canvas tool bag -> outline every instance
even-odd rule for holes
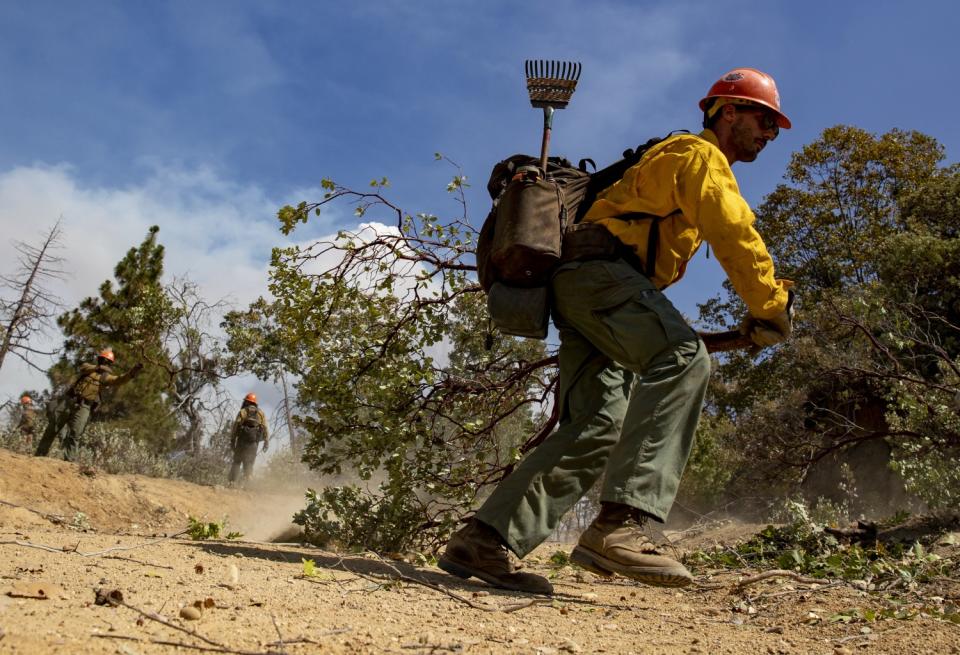
[[[494,204],[480,231],[476,251],[479,281],[486,292],[491,323],[504,334],[542,339],[546,337],[549,324],[549,288],[551,276],[561,261],[589,258],[589,252],[596,249],[599,258],[615,258],[621,251],[612,252],[610,248],[618,248],[619,241],[602,228],[586,230],[575,237],[578,245],[566,255],[564,241],[585,214],[599,193],[621,179],[628,168],[637,163],[647,150],[665,139],[653,138],[634,149],[625,150],[621,160],[599,171],[588,173],[589,159],[582,159],[576,167],[566,158],[550,157],[545,173],[539,166],[539,158],[523,154],[514,155],[498,163],[493,169],[487,187]],[[652,238],[653,254],[648,248],[648,262],[654,262],[656,243]],[[632,252],[622,251],[623,257],[637,259]]]

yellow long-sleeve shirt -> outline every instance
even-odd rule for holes
[[[704,240],[708,242],[735,289],[754,317],[771,318],[786,309],[789,282],[775,279],[773,262],[760,236],[754,227],[755,216],[741,195],[730,165],[719,148],[716,135],[709,129],[697,135],[685,134],[673,136],[654,146],[616,183],[601,193],[586,215],[583,221],[600,223],[634,251],[644,264],[652,219],[621,219],[616,216],[631,213],[643,213],[663,217],[659,223],[659,241],[653,282],[659,288],[665,288],[681,278],[687,264]]]

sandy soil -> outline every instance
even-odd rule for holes
[[[547,543],[525,562],[529,569],[551,577],[557,592],[552,598],[531,597],[452,578],[433,566],[368,556],[340,555],[290,543],[272,543],[270,539],[289,539],[289,515],[302,504],[300,499],[131,476],[85,475],[73,464],[0,452],[0,608],[0,653],[119,653],[123,655],[182,652],[275,653],[639,653],[819,653],[841,655],[848,653],[960,653],[960,626],[926,617],[865,623],[830,622],[830,616],[852,609],[884,608],[884,599],[848,586],[824,587],[776,577],[734,592],[737,574],[700,575],[697,585],[683,590],[655,589],[622,579],[604,580],[574,568],[551,566],[549,556],[571,546]],[[187,514],[217,521],[228,514],[231,527],[246,533],[242,541],[198,541],[166,537],[185,528]],[[727,542],[751,534],[753,526],[726,525],[679,542],[681,549],[695,543]],[[181,617],[181,608],[204,604],[197,621]],[[123,598],[120,605],[97,604],[97,591]],[[958,602],[960,585],[942,592],[948,602]],[[304,558],[315,561],[314,576],[304,576]]]

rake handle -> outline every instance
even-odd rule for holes
[[[547,164],[554,111],[554,107],[543,107],[544,119],[540,158],[540,167],[545,179],[547,172]]]

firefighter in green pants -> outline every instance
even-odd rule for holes
[[[24,394],[20,400],[20,417],[16,429],[21,436],[23,445],[27,448],[32,448],[33,441],[35,437],[36,425],[36,411],[34,407],[32,398],[28,394]]]
[[[259,408],[257,404],[257,396],[253,393],[248,393],[234,422],[231,434],[233,454],[233,460],[228,480],[231,485],[235,483],[242,469],[242,478],[245,483],[250,478],[257,454],[259,443],[263,443],[262,449],[265,453],[268,448],[269,436],[265,414]]]
[[[137,363],[126,373],[120,376],[113,375],[111,367],[115,360],[113,350],[103,350],[98,355],[97,364],[86,363],[82,364],[76,378],[70,385],[66,393],[51,405],[48,412],[48,425],[35,453],[36,456],[47,456],[54,440],[59,438],[64,459],[70,461],[75,459],[80,442],[91,415],[100,404],[103,387],[121,385],[135,377],[143,367],[142,363]]]
[[[536,593],[553,593],[546,578],[517,570],[508,550],[522,558],[551,534],[563,515],[601,478],[601,511],[579,540],[571,559],[603,577],[618,574],[656,586],[683,586],[693,579],[682,564],[662,554],[642,530],[648,520],[666,520],[692,445],[711,369],[705,347],[661,290],[679,279],[702,242],[707,241],[750,312],[740,328],[761,348],[786,340],[792,329],[790,281],[775,278],[772,260],[753,224],[755,217],[740,194],[730,166],[737,161],[749,162],[791,122],[783,114],[773,78],[753,68],[732,70],[714,84],[700,105],[705,117],[701,134],[676,134],[655,145],[616,183],[599,194],[583,221],[603,226],[617,243],[609,257],[566,257],[552,279],[552,315],[560,334],[560,426],[499,485],[464,528],[453,535],[439,561],[439,567],[462,578],[474,576],[498,587]]]

